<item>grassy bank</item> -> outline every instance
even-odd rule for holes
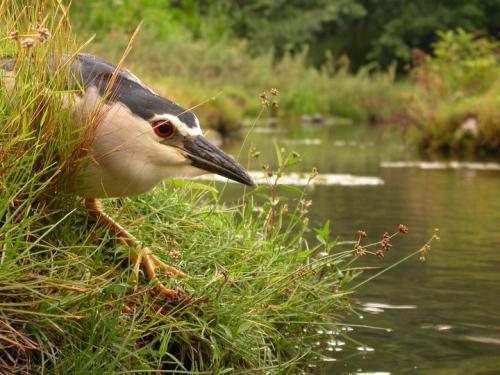
[[[252,217],[250,204],[242,214],[241,208],[225,208],[212,203],[210,198],[189,189],[166,188],[134,200],[126,200],[121,207],[107,207],[113,214],[158,255],[189,273],[192,278],[182,283],[165,279],[166,286],[182,288],[192,295],[189,305],[168,304],[156,295],[154,286],[146,285],[142,276],[134,292],[133,272],[127,261],[128,249],[118,247],[101,228],[95,228],[83,211],[75,207],[68,211],[31,212],[28,218],[14,221],[8,213],[0,231],[3,247],[0,273],[2,302],[0,320],[2,324],[0,369],[14,368],[32,373],[103,373],[148,371],[218,373],[229,371],[289,371],[313,359],[322,349],[310,347],[311,342],[322,339],[316,329],[335,330],[342,325],[342,316],[349,308],[345,284],[350,274],[342,276],[333,264],[353,254],[333,255],[315,261],[302,238],[301,229],[268,239],[263,221]]]
[[[456,152],[498,153],[500,149],[500,59],[498,42],[476,37],[461,30],[453,32],[440,33],[439,41],[434,45],[433,56],[428,56],[418,50],[414,51],[414,68],[411,73],[414,84],[407,98],[406,115],[410,125],[416,126],[420,132],[420,147],[426,150],[439,150]]]

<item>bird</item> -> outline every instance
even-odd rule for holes
[[[80,167],[76,177],[75,191],[84,199],[86,208],[99,224],[106,226],[115,233],[119,242],[132,248],[130,259],[133,264],[141,263],[147,276],[161,295],[170,300],[182,298],[182,289],[169,289],[160,282],[157,271],[162,269],[169,277],[186,278],[187,274],[164,262],[122,226],[104,211],[101,199],[134,196],[150,191],[165,179],[184,177],[193,177],[206,173],[214,173],[251,187],[256,186],[250,174],[236,161],[204,137],[199,120],[193,112],[158,94],[131,72],[95,55],[80,53],[62,59],[70,61],[68,88],[75,88],[73,96],[64,101],[74,115],[75,126],[91,128],[90,146],[87,157]],[[14,74],[15,64],[12,58],[2,58],[0,62],[0,68]]]

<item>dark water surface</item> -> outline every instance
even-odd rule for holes
[[[432,374],[500,374],[500,170],[484,170],[482,165],[452,165],[452,169],[440,164],[393,168],[384,167],[386,162],[419,160],[419,155],[404,145],[400,136],[381,135],[379,131],[361,126],[346,125],[317,129],[304,129],[292,134],[255,132],[248,141],[263,153],[252,169],[258,170],[261,164],[274,161],[273,140],[289,150],[293,149],[304,155],[305,161],[301,169],[306,171],[315,166],[322,173],[348,174],[379,177],[384,181],[384,185],[354,186],[317,186],[308,193],[312,201],[311,226],[317,226],[329,219],[334,234],[345,240],[352,240],[357,229],[368,231],[369,240],[378,240],[385,231],[392,232],[403,222],[411,231],[397,240],[383,262],[376,260],[372,264],[387,265],[417,249],[431,237],[436,227],[440,229],[441,240],[433,245],[427,263],[410,260],[360,288],[354,297],[362,318],[353,315],[347,318],[353,326],[349,335],[361,344],[356,344],[344,339],[333,340],[328,353],[332,360],[310,370],[315,373],[345,374],[350,373],[381,374],[419,373]],[[355,325],[377,326],[387,328],[383,330],[360,328]]]

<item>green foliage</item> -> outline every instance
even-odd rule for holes
[[[472,1],[466,0],[450,1],[436,1],[422,0],[410,2],[405,2],[394,0],[386,1],[362,0],[367,10],[367,18],[364,23],[370,35],[364,34],[367,38],[368,53],[366,57],[385,65],[394,61],[409,62],[411,58],[411,48],[419,48],[430,53],[432,44],[436,39],[436,31],[454,29],[458,27],[462,27],[469,31],[475,31],[493,35],[495,31],[493,20],[500,15],[500,6],[498,2],[489,0],[478,0]]]
[[[72,20],[77,29],[86,30],[96,34],[98,40],[104,40],[111,31],[129,35],[142,21],[144,30],[153,35],[155,39],[163,40],[174,34],[185,33],[197,39],[203,34],[204,38],[212,36],[211,40],[216,40],[226,34],[228,25],[225,20],[227,8],[223,2],[215,1],[208,6],[204,6],[202,2],[194,0],[185,0],[181,2],[172,0],[114,0],[110,2],[99,0],[71,2]]]
[[[435,74],[441,76],[451,90],[458,90],[462,91],[461,96],[472,95],[486,91],[498,77],[499,69],[499,57],[498,50],[500,47],[500,42],[490,41],[486,39],[478,38],[462,29],[456,31],[438,32],[439,39],[433,46],[433,57],[430,63],[431,67]]]
[[[231,26],[237,35],[248,39],[254,50],[261,51],[276,50],[279,54],[306,44],[313,43],[326,24],[333,23],[344,25],[366,14],[361,4],[348,0],[308,0],[278,1],[258,0],[253,2],[235,1],[230,9],[234,15]]]
[[[416,66],[411,73],[417,85],[413,93],[408,99],[408,109],[413,122],[422,130],[422,146],[426,148],[477,151],[482,150],[497,152],[500,146],[500,68],[499,43],[482,38],[475,38],[472,34],[459,30],[439,33],[439,39],[434,45],[434,57],[428,57],[417,51],[414,55]]]
[[[135,28],[144,20],[144,27],[149,31],[153,32],[155,37],[164,38],[170,34],[185,26],[192,27],[196,24],[194,13],[188,11],[194,7],[195,2],[191,1],[184,2],[185,6],[181,9],[172,5],[173,1],[167,0],[129,0],[105,2],[96,0],[72,3],[73,14],[78,14],[79,16],[75,21],[76,26],[84,27],[90,30],[94,30],[97,34],[98,39],[102,38],[112,31],[119,30],[128,34],[131,34]]]
[[[235,36],[247,40],[252,51],[266,54],[272,51],[277,57],[291,51],[297,52],[304,46],[309,49],[309,56],[317,66],[324,64],[328,51],[336,55],[346,54],[356,69],[372,61],[385,68],[398,61],[401,67],[411,60],[411,48],[419,48],[430,53],[432,43],[436,40],[436,32],[461,27],[468,31],[494,36],[497,30],[497,21],[500,17],[500,3],[495,0],[460,0],[451,2],[446,0],[421,0],[410,2],[395,0],[313,0],[273,1],[265,0],[249,1],[208,0],[204,1],[138,0],[113,1],[113,6],[101,0],[90,0],[83,2],[74,2],[74,18],[78,28],[84,27],[97,33],[99,38],[113,30],[120,30],[129,34],[143,20],[146,29],[157,38],[163,39],[175,32],[186,31],[197,39],[203,38],[215,41],[224,36]]]

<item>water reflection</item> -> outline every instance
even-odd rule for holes
[[[258,171],[249,171],[249,173],[258,185],[267,184],[274,185],[276,182],[280,185],[308,186],[313,187],[317,185],[332,186],[332,185],[349,186],[362,186],[381,185],[385,182],[381,178],[372,176],[356,176],[349,174],[336,174],[322,173],[311,180],[309,173],[290,172],[282,174],[279,178],[274,175],[269,177],[266,173]],[[197,180],[212,181],[217,181],[234,184],[238,184],[239,183],[218,175],[203,175],[196,178]]]
[[[381,165],[382,168],[409,168],[432,169],[459,169],[482,170],[487,170],[500,171],[500,164],[495,162],[463,162],[454,160],[452,161],[400,161],[382,162]]]
[[[500,345],[500,340],[499,338],[487,337],[469,336],[466,336],[466,339],[475,342],[479,342],[479,343],[495,345]]]
[[[415,250],[431,236],[436,226],[440,228],[441,241],[433,246],[427,263],[412,261],[404,263],[358,290],[356,296],[360,302],[358,311],[371,308],[364,320],[353,314],[349,319],[356,330],[348,334],[361,344],[346,343],[342,346],[327,346],[337,361],[327,362],[310,370],[316,373],[360,373],[371,374],[439,371],[443,373],[500,373],[500,299],[497,294],[500,289],[500,174],[497,162],[489,164],[470,162],[422,162],[404,139],[393,135],[386,136],[373,129],[357,126],[340,126],[331,128],[296,130],[290,134],[256,134],[250,137],[247,147],[256,147],[261,153],[260,159],[252,161],[252,169],[259,170],[263,164],[274,164],[273,142],[304,155],[305,162],[296,172],[308,173],[315,166],[320,173],[377,177],[385,183],[368,186],[319,185],[308,193],[313,202],[310,225],[316,227],[329,220],[336,236],[343,240],[352,240],[357,229],[367,230],[369,240],[378,240],[385,231],[393,232],[401,222],[411,228],[409,233],[393,240],[394,247],[382,261],[367,258],[367,265],[387,265]],[[286,139],[320,139],[320,144],[306,144],[299,142],[280,142]],[[226,199],[235,199],[241,190],[229,187]],[[375,330],[367,326],[385,327],[391,330]],[[374,352],[362,351],[357,348],[373,348]],[[234,153],[241,147],[234,144]],[[404,305],[412,308],[393,308]]]
[[[415,305],[392,305],[385,303],[363,303],[361,309],[363,311],[373,314],[379,314],[385,312],[385,310],[390,309],[415,309],[418,307]]]

